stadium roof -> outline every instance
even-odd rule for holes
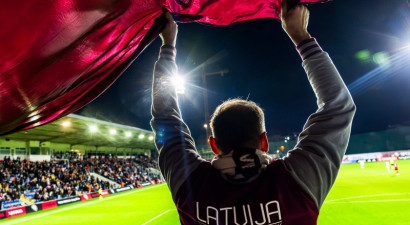
[[[2,138],[21,141],[29,141],[31,140],[44,142],[63,143],[74,145],[107,146],[131,148],[141,148],[150,149],[154,148],[153,133],[152,131],[142,129],[86,117],[74,114],[69,115],[51,123],[42,126],[5,135]]]

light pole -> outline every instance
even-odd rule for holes
[[[206,73],[205,70],[205,66],[203,66],[202,69],[202,76],[203,90],[204,102],[205,120],[204,127],[206,131],[206,139],[208,143],[208,138],[210,137],[209,122],[210,117],[209,112],[208,100],[207,87],[207,83],[206,78],[207,76],[216,75],[220,75],[222,76],[230,71],[228,69],[212,72]]]
[[[290,137],[288,136],[287,135],[284,139],[284,141],[286,144],[286,150],[289,151],[289,143],[288,142],[290,141]]]

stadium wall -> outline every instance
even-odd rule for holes
[[[60,143],[55,143],[51,142],[50,145],[50,149],[52,149],[58,151],[67,151],[71,150],[71,148],[70,144]]]
[[[76,150],[82,150],[91,151],[95,150],[93,151],[97,150],[97,147],[96,146],[86,145],[72,145],[70,151],[71,149]]]
[[[51,160],[51,156],[49,155],[31,155],[27,158],[31,161],[49,161]]]
[[[27,152],[30,147],[29,148],[29,143],[24,141],[18,141],[6,139],[0,139],[0,159],[2,159],[6,156],[11,156],[11,153],[17,157],[24,159],[26,158]]]

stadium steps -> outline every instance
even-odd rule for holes
[[[93,172],[90,172],[90,175],[94,176],[94,177],[99,179],[100,180],[104,181],[108,182],[107,181],[111,184],[114,184],[114,188],[118,188],[122,186],[116,182],[101,175]]]
[[[32,199],[22,196],[20,197],[20,201],[21,201],[27,204],[28,205],[30,205],[35,204],[30,200]]]

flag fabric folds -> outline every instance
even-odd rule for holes
[[[265,18],[279,19],[281,0],[112,0],[16,0],[12,1],[2,1],[0,9],[0,135],[41,125],[62,117],[82,107],[97,97],[111,85],[137,57],[150,42],[157,37],[166,21],[163,15],[163,10],[169,11],[181,22],[195,21],[212,25],[222,26],[244,21]],[[289,4],[323,2],[327,0],[288,0]]]

